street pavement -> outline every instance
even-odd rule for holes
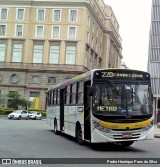
[[[156,138],[160,138],[160,125],[159,128],[156,124],[154,127],[155,132],[154,130],[154,137]],[[0,115],[0,119],[7,119],[7,116],[4,116]],[[41,120],[47,120],[45,118]]]

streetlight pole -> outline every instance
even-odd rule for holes
[[[30,89],[31,83],[28,83],[28,93],[29,91],[28,95],[27,106],[27,112],[29,108],[30,93]]]

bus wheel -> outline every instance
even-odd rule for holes
[[[59,131],[57,129],[57,120],[55,118],[54,123],[54,133],[57,135]]]
[[[134,141],[125,141],[120,143],[122,147],[128,147],[134,143]]]
[[[84,142],[82,139],[82,130],[80,125],[77,125],[76,130],[76,137],[77,141],[81,146]]]

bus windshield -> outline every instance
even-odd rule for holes
[[[126,115],[130,116],[139,115],[147,115],[152,114],[152,99],[151,88],[149,85],[145,84],[137,83],[139,82],[128,84],[114,84],[111,82],[110,82],[103,84],[99,84],[101,83],[94,84],[95,90],[93,97],[93,113],[98,114],[109,116],[113,116],[114,115],[119,116]]]

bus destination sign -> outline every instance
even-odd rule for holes
[[[96,71],[94,77],[96,79],[114,79],[112,80],[117,79],[125,79],[130,80],[128,79],[135,80],[149,80],[150,78],[149,74],[145,72],[135,71],[131,71],[127,70],[129,71],[125,70],[127,71],[121,70],[116,70],[118,71],[114,70],[116,71]]]

